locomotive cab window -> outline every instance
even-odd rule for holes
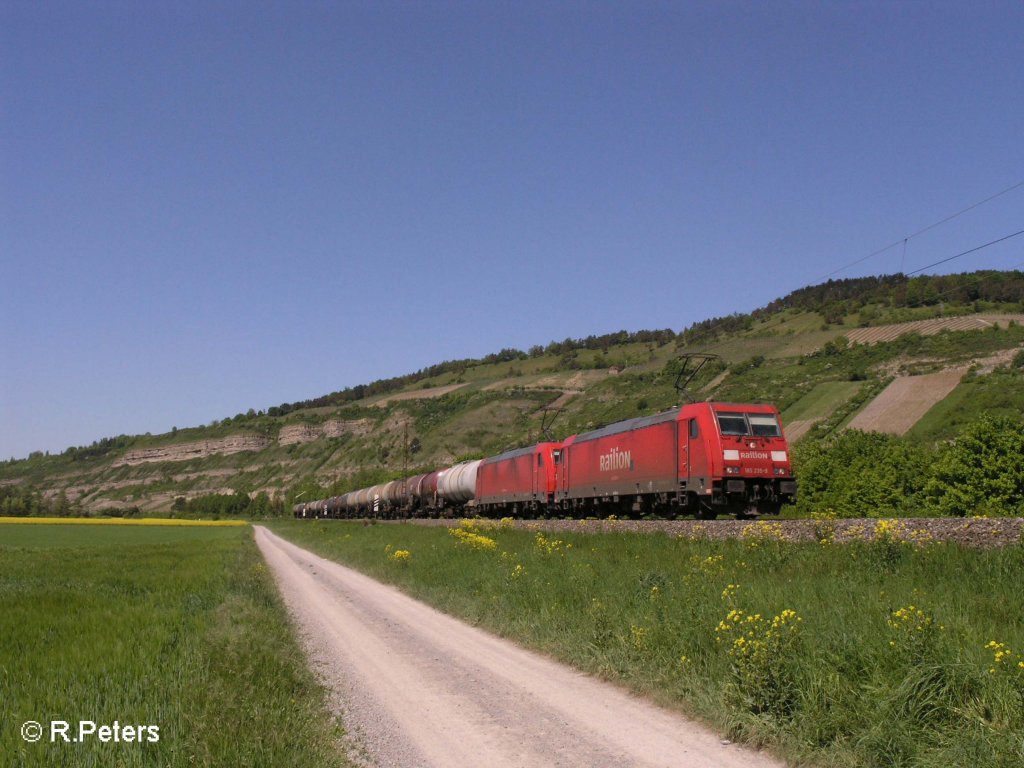
[[[689,419],[689,438],[697,438],[699,435],[699,430],[698,423],[696,419]]]
[[[778,422],[776,418],[773,414],[754,414],[752,413],[748,415],[753,435],[763,437],[781,437],[781,430]]]
[[[555,450],[557,451],[553,451],[553,460],[556,465],[561,463],[561,451]]]
[[[717,416],[721,433],[722,435],[731,436],[745,436],[750,434],[746,419],[742,413],[718,413]]]
[[[716,414],[718,419],[720,429],[723,436],[746,436],[769,437],[781,437],[781,429],[777,419],[774,414],[767,413],[736,413],[722,412]]]

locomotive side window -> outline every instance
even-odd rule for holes
[[[696,419],[689,419],[689,438],[696,438],[699,436],[699,432],[698,423]]]
[[[561,451],[557,450],[553,452],[553,456],[554,462],[556,465],[561,463]]]
[[[778,422],[775,416],[771,414],[754,414],[752,413],[748,415],[753,435],[763,437],[781,437],[781,430]]]
[[[750,434],[746,420],[742,413],[718,413],[717,415],[720,428],[722,435],[744,436]]]
[[[537,465],[540,467],[544,466],[543,454],[539,453],[538,452],[537,459]]]

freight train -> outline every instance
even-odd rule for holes
[[[696,402],[655,415],[627,420],[557,441],[547,441],[480,460],[462,462],[448,468],[293,506],[295,518],[386,518],[484,516],[536,517],[557,516],[675,516],[691,514],[706,520],[726,513],[741,517],[778,513],[783,504],[794,501],[798,489],[778,410],[772,405]]]

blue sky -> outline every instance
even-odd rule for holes
[[[7,2],[0,14],[0,458],[63,448],[122,433],[160,432],[310,397],[451,359],[618,329],[670,328],[762,305],[1024,179],[1024,6],[1018,2],[790,3],[497,3]],[[835,276],[846,277],[914,269],[1024,228],[1024,186],[907,242]],[[1024,262],[1024,236],[950,263],[944,271],[1021,267]]]

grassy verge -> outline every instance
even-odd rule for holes
[[[778,541],[772,524],[758,525],[746,540],[721,542],[626,534],[545,534],[490,526],[450,533],[447,529],[407,525],[366,525],[336,521],[282,521],[270,526],[295,542],[389,582],[442,609],[708,721],[735,740],[772,747],[795,763],[843,766],[1018,766],[1024,759],[1024,592],[1018,587],[1024,561],[1023,547],[971,552],[952,545],[898,543],[881,530],[875,542],[833,545],[827,521],[821,524],[821,543],[793,544]]]
[[[338,749],[341,733],[325,716],[324,694],[307,668],[276,592],[247,527],[9,526],[0,529],[0,752],[11,765],[28,766],[220,766],[343,765]],[[150,742],[151,730],[141,743],[104,743],[93,737],[79,743],[50,742],[50,721],[69,721],[73,738],[83,719],[102,725],[156,725],[159,741]],[[21,724],[30,720],[42,723],[46,731],[38,744],[22,740]]]

